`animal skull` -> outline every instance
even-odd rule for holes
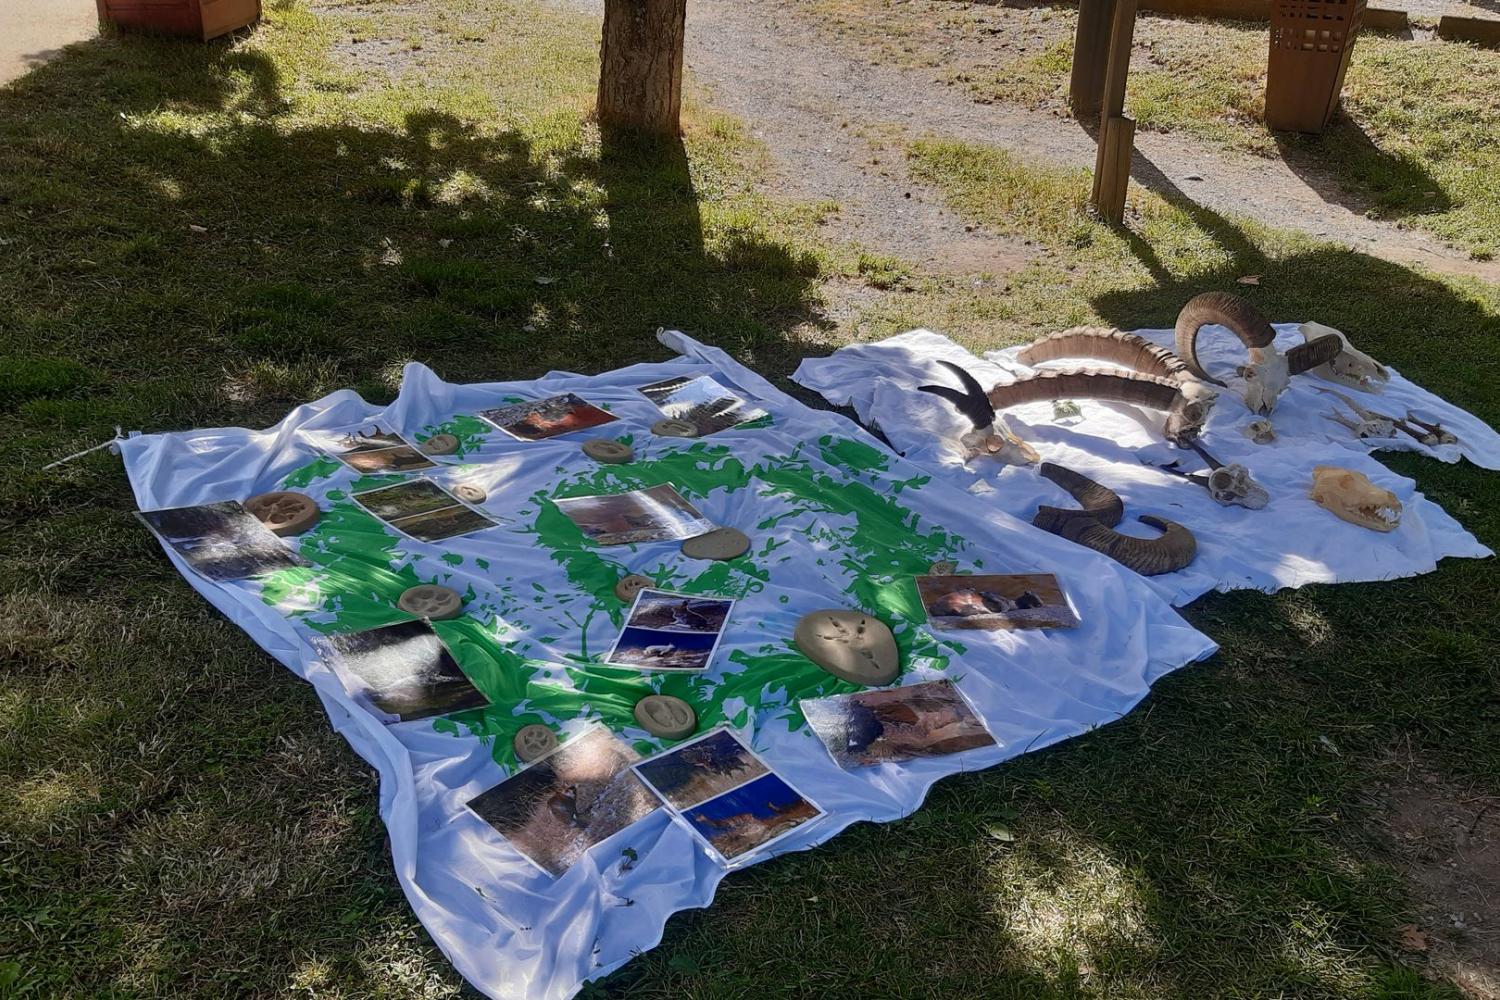
[[[1310,322],[1300,325],[1300,332],[1305,341],[1309,342],[1324,336],[1337,336],[1342,346],[1339,355],[1329,362],[1311,369],[1311,373],[1323,378],[1356,390],[1368,392],[1380,392],[1389,380],[1389,371],[1373,358],[1352,347],[1346,336],[1336,329],[1317,323]]]
[[[960,444],[965,450],[965,459],[988,456],[1006,464],[1030,465],[1040,461],[1040,454],[1027,443],[1012,432],[1002,418],[997,417],[989,428],[971,430],[961,437]]]
[[[1314,468],[1312,486],[1308,497],[1343,520],[1377,531],[1390,532],[1399,526],[1403,506],[1392,492],[1374,485],[1363,473],[1338,467],[1320,465]]]
[[[1257,444],[1268,444],[1273,442],[1276,438],[1274,427],[1269,419],[1262,418],[1250,422],[1244,429],[1244,433]]]
[[[1287,358],[1272,348],[1251,348],[1250,353],[1250,363],[1237,367],[1237,373],[1244,382],[1242,393],[1247,407],[1253,412],[1262,416],[1268,416],[1273,410],[1279,397],[1286,391],[1290,382],[1290,372]]]
[[[1235,505],[1254,510],[1264,509],[1270,499],[1268,491],[1252,479],[1249,470],[1241,464],[1230,464],[1213,469],[1208,475],[1207,488],[1213,500],[1223,506]]]

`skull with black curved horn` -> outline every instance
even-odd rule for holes
[[[968,458],[987,455],[1007,464],[1028,465],[1037,462],[1041,457],[1032,447],[1012,432],[1007,424],[997,413],[980,384],[962,366],[940,359],[938,363],[953,372],[963,386],[962,390],[940,385],[921,385],[919,389],[948,400],[969,420],[973,429],[965,433],[960,440]]]
[[[1243,399],[1250,410],[1262,416],[1270,415],[1292,376],[1311,371],[1336,359],[1344,348],[1340,336],[1326,335],[1294,347],[1282,354],[1274,347],[1275,331],[1266,319],[1246,300],[1230,293],[1215,291],[1197,295],[1186,304],[1177,319],[1175,333],[1177,353],[1196,377],[1217,385],[1225,384],[1207,373],[1197,357],[1197,336],[1203,326],[1217,324],[1230,330],[1249,351],[1248,363],[1238,366],[1237,373],[1244,381]]]

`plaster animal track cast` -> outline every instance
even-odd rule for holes
[[[540,724],[529,724],[518,730],[513,739],[513,747],[518,759],[524,763],[529,763],[547,754],[557,747],[558,740],[554,732],[547,726]]]
[[[634,705],[633,715],[639,724],[654,736],[667,739],[680,739],[692,733],[697,727],[696,714],[687,702],[674,696],[654,694],[643,698]]]
[[[398,599],[398,607],[409,614],[431,620],[443,620],[457,617],[462,612],[463,597],[453,589],[438,584],[423,584],[406,589]]]
[[[1176,321],[1175,333],[1177,353],[1196,377],[1222,387],[1223,382],[1210,376],[1198,360],[1196,347],[1198,334],[1203,326],[1215,324],[1228,328],[1249,351],[1248,363],[1238,367],[1237,372],[1245,383],[1243,397],[1247,408],[1262,416],[1268,416],[1289,385],[1290,377],[1310,371],[1335,359],[1342,351],[1342,341],[1336,336],[1324,336],[1293,348],[1283,355],[1274,348],[1275,331],[1267,320],[1246,300],[1230,293],[1214,291],[1197,295],[1185,305]]]
[[[1309,497],[1315,502],[1343,520],[1380,532],[1390,532],[1399,527],[1403,506],[1393,493],[1375,485],[1362,473],[1344,468],[1320,465],[1315,467]]]
[[[1037,462],[1040,456],[1033,448],[1013,433],[1003,419],[999,417],[982,387],[962,366],[940,359],[939,364],[953,372],[963,386],[962,390],[940,385],[921,385],[918,390],[937,395],[951,402],[970,422],[973,429],[965,433],[961,439],[967,458],[987,455],[1007,464],[1028,465]]]
[[[822,669],[842,679],[868,686],[879,686],[891,683],[900,672],[899,652],[894,636],[884,622],[858,611],[825,608],[802,617],[794,628],[793,641],[799,650]]]
[[[1142,575],[1157,575],[1175,571],[1188,565],[1196,557],[1196,541],[1191,532],[1180,524],[1150,515],[1142,515],[1137,520],[1163,531],[1159,537],[1150,539],[1124,534],[1113,529],[1123,512],[1123,504],[1113,491],[1071,470],[1045,463],[1040,471],[1042,475],[1062,485],[1064,481],[1073,484],[1079,491],[1063,486],[1077,497],[1081,493],[1091,498],[1091,508],[1071,510],[1047,506],[1040,507],[1032,522],[1036,526],[1101,553]]]
[[[1377,393],[1383,390],[1390,378],[1388,369],[1374,359],[1353,347],[1343,333],[1333,328],[1314,322],[1302,323],[1299,330],[1305,341],[1310,343],[1329,336],[1337,337],[1342,348],[1337,357],[1327,363],[1311,369],[1310,373],[1359,391]]]
[[[252,497],[244,502],[244,509],[277,535],[283,537],[301,534],[310,528],[319,520],[321,512],[315,500],[305,494],[289,491],[274,491]]]

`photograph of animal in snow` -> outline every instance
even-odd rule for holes
[[[679,540],[703,534],[715,527],[669,483],[645,489],[616,494],[561,498],[554,501],[567,517],[575,523],[587,538],[599,545],[620,545],[666,540]]]
[[[947,576],[922,576],[916,578],[917,588],[932,627],[942,629],[982,629],[1069,628],[1078,626],[1078,619],[1054,575],[1046,574],[1021,574],[1017,575]]]
[[[683,811],[682,815],[689,825],[724,861],[732,863],[765,849],[807,823],[823,816],[822,810],[772,771],[724,794]]]
[[[734,602],[727,599],[680,594],[647,589],[639,593],[626,625],[646,629],[683,632],[721,632]]]
[[[637,773],[670,805],[679,810],[685,810],[767,773],[771,770],[729,729],[719,729],[637,765]]]
[[[702,671],[708,667],[719,642],[720,634],[665,631],[627,627],[623,630],[604,662],[608,664],[646,671]]]
[[[467,802],[467,807],[492,827],[539,869],[557,878],[582,858],[588,849],[659,809],[659,802],[631,768],[642,758],[632,747],[599,725],[569,739],[555,750]]]
[[[201,505],[139,512],[138,517],[164,542],[187,561],[192,570],[210,580],[221,582],[246,579],[310,564],[293,552],[268,528],[237,501],[224,501]]]
[[[483,514],[465,505],[433,481],[420,479],[353,494],[354,499],[373,515],[404,534],[422,541],[432,542],[493,527],[497,523]]]
[[[565,393],[533,401],[528,401],[480,411],[478,415],[505,433],[522,440],[535,441],[603,425],[618,420],[615,416],[572,393]]]
[[[696,427],[700,436],[711,434],[767,415],[763,409],[756,407],[710,376],[678,377],[640,387],[639,391],[659,407],[666,417],[687,421]]]
[[[354,470],[362,473],[403,472],[434,468],[436,464],[397,433],[372,426],[368,429],[354,429],[346,431],[313,433],[308,435],[315,445],[324,451],[333,455]]]
[[[927,757],[944,756],[997,743],[957,688],[950,681],[941,680],[892,689],[872,690],[799,702],[805,719],[839,766],[846,769]]]
[[[488,699],[471,683],[430,625],[424,621],[410,621],[363,631],[332,635],[323,640],[332,652],[339,668],[356,682],[350,693],[363,694],[376,708],[405,722],[488,705]]]

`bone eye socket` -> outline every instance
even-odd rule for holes
[[[427,584],[409,588],[403,592],[398,600],[398,607],[407,613],[434,620],[452,619],[462,612],[463,600],[460,594],[450,588],[434,584]]]

